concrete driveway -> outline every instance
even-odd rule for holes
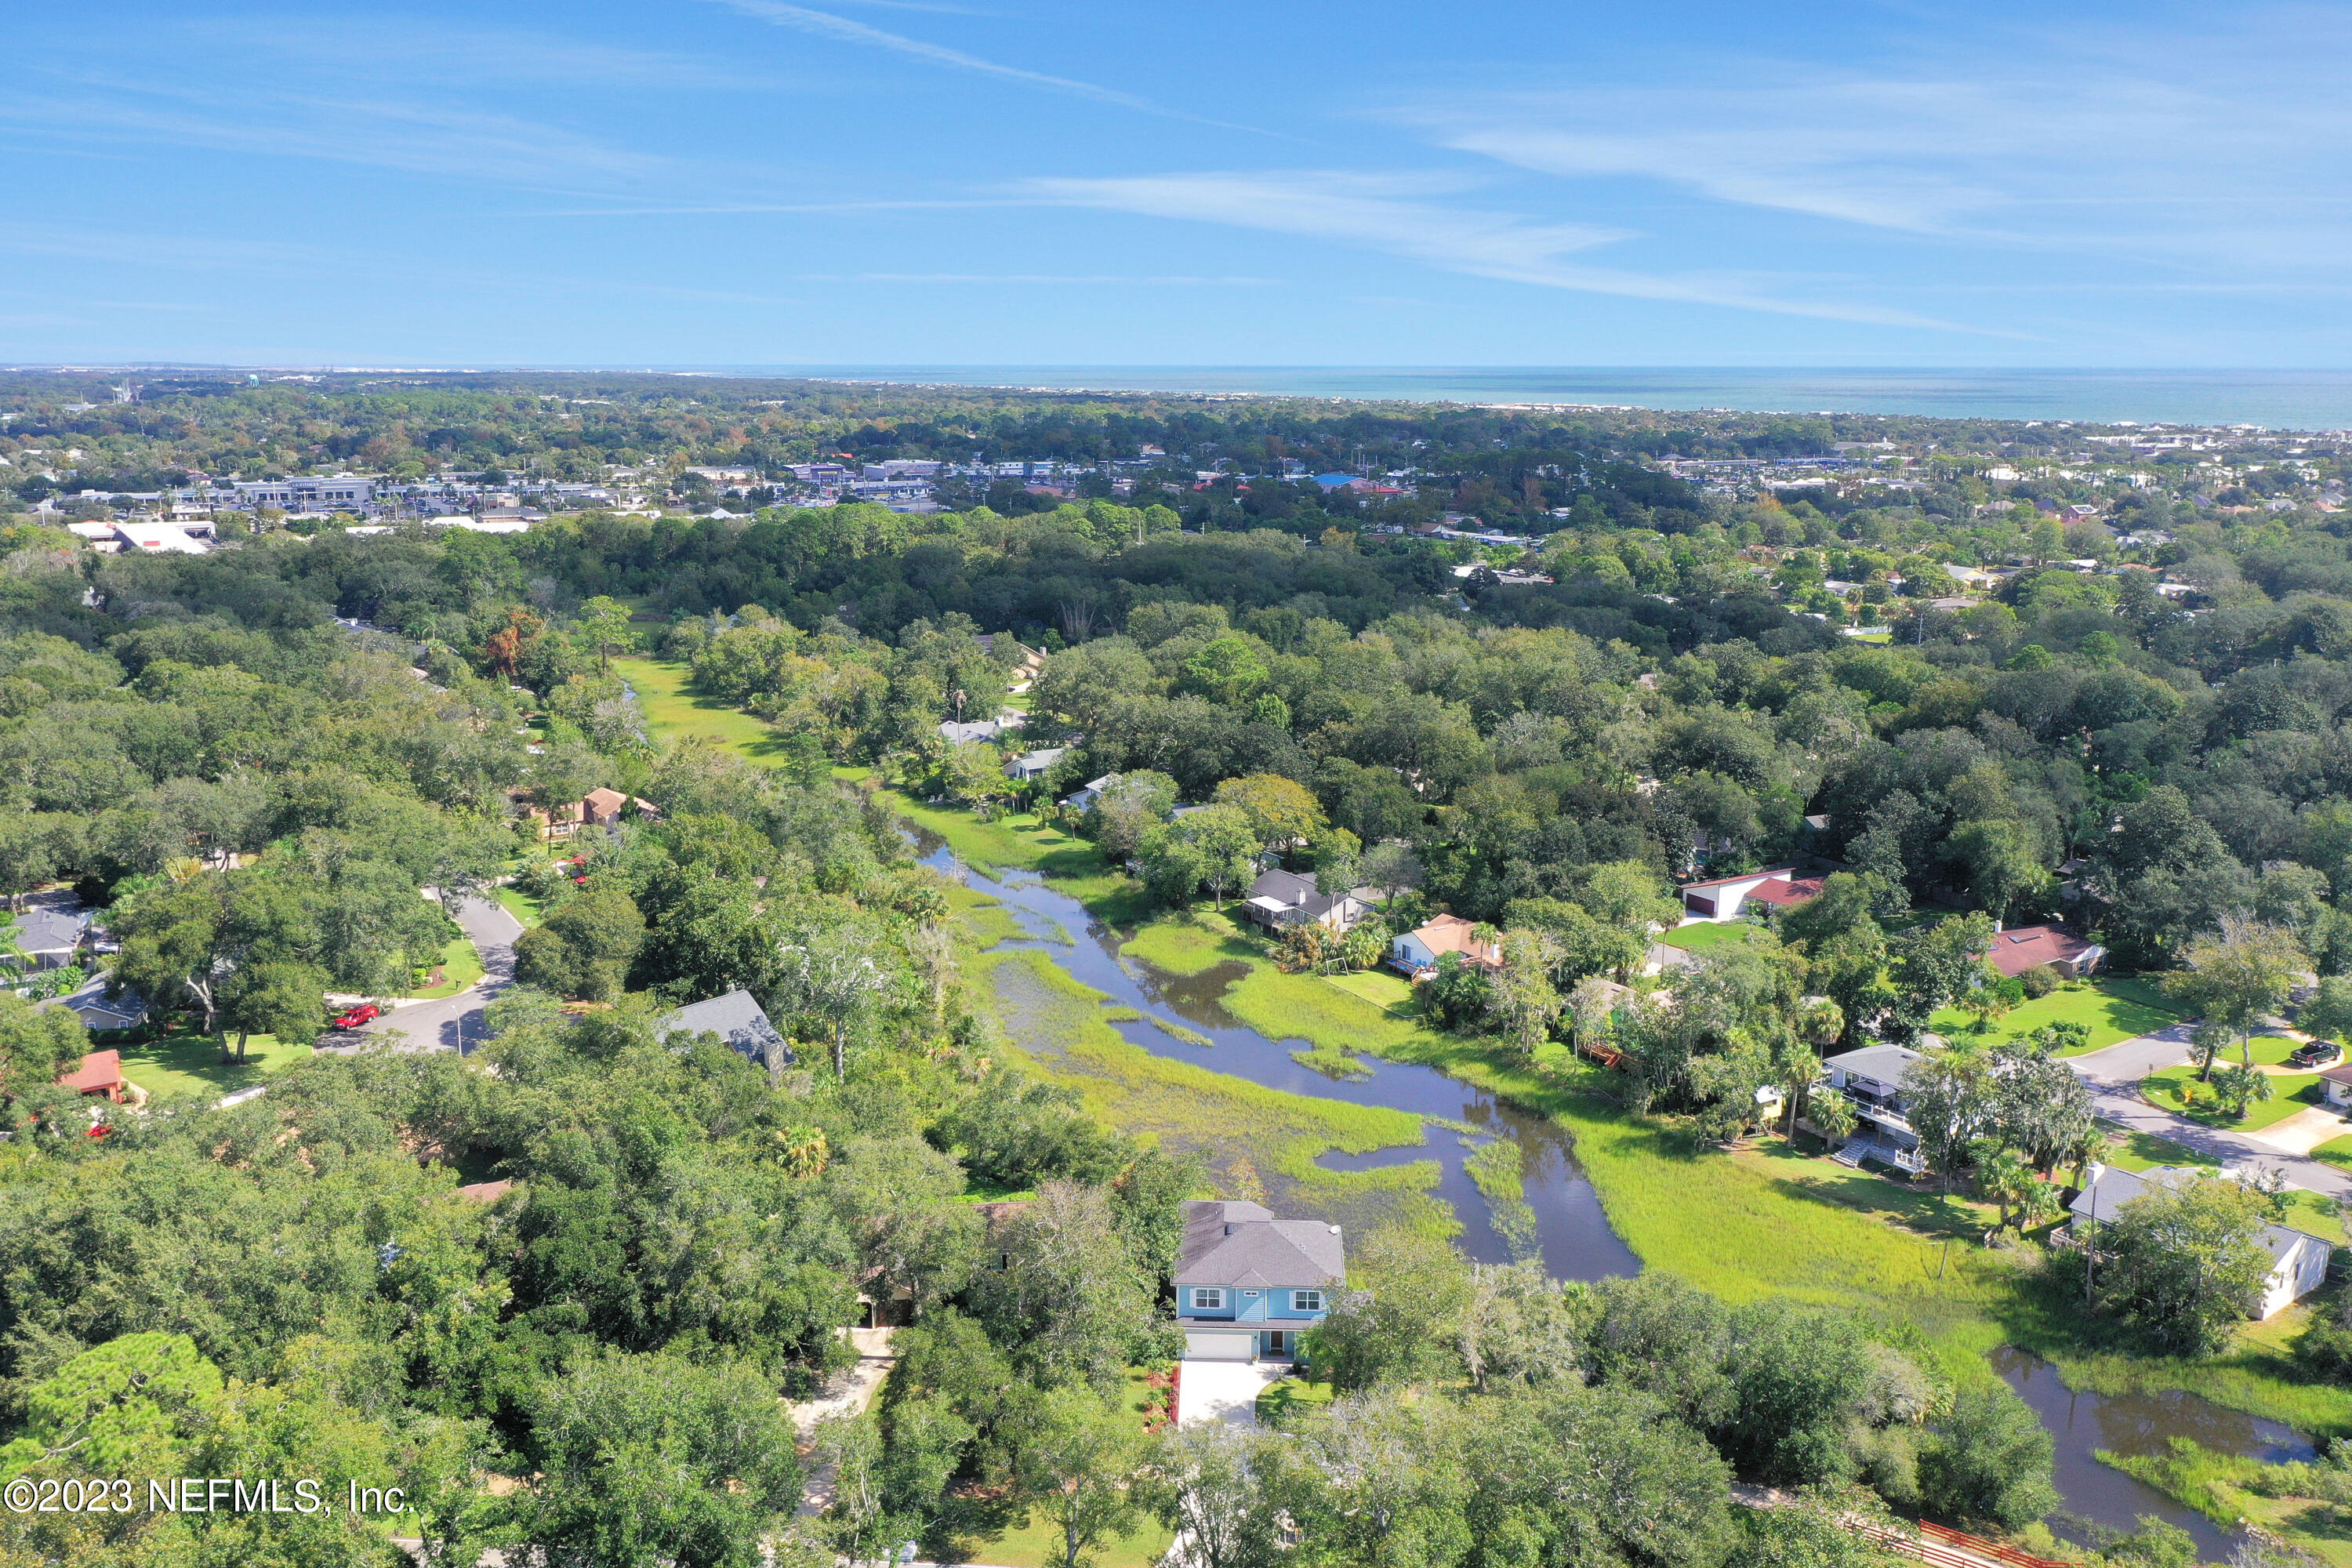
[[[2163,1138],[2227,1164],[2280,1170],[2294,1185],[2337,1198],[2352,1194],[2352,1174],[2266,1139],[2265,1135],[2210,1128],[2150,1105],[2139,1094],[2138,1084],[2148,1073],[2189,1059],[2191,1026],[2180,1023],[2070,1060],[2090,1089],[2097,1116],[2132,1131]],[[2303,1111],[2264,1131],[2272,1136],[2313,1114]],[[2289,1144],[2310,1130],[2298,1126],[2288,1131]]]
[[[321,1037],[318,1048],[321,1053],[350,1054],[369,1037],[411,1051],[451,1050],[467,1055],[486,1038],[485,1007],[513,983],[515,942],[525,930],[520,921],[496,902],[470,896],[460,900],[456,918],[481,957],[484,977],[463,992],[447,998],[402,1003],[359,1031],[336,1031]]]
[[[1181,1363],[1177,1419],[1180,1426],[1221,1420],[1235,1426],[1255,1425],[1255,1400],[1264,1390],[1290,1373],[1292,1367],[1284,1363],[1187,1360]]]

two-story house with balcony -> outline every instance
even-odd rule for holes
[[[1178,1321],[1185,1334],[1187,1361],[1295,1360],[1298,1335],[1324,1319],[1346,1283],[1342,1227],[1318,1221],[1276,1219],[1267,1208],[1244,1200],[1195,1200],[1185,1203],[1186,1226],[1173,1274]]]
[[[1897,1045],[1878,1043],[1824,1059],[1824,1076],[1810,1091],[1813,1099],[1828,1094],[1842,1094],[1856,1111],[1855,1130],[1832,1157],[1843,1164],[1857,1165],[1866,1158],[1914,1174],[1924,1169],[1916,1133],[1908,1120],[1904,1078],[1911,1066],[1926,1059],[1920,1052]]]

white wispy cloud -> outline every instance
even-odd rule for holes
[[[2343,12],[2274,12],[2231,17],[2228,33],[2203,37],[2176,26],[1943,40],[1916,63],[1843,71],[1780,61],[1699,62],[1693,79],[1663,85],[1437,96],[1393,113],[1448,147],[1547,175],[1659,182],[1730,205],[1779,210],[1874,229],[2005,245],[2333,267],[2347,233],[2343,201],[2352,191],[2337,151],[2352,134],[2352,102],[2339,87],[2352,37]]]
[[[1766,292],[1748,275],[1659,275],[1570,260],[1588,250],[1638,237],[1633,231],[1606,226],[1549,221],[1454,205],[1432,198],[1462,187],[1458,177],[1315,172],[1213,173],[1097,178],[1034,178],[1012,187],[1015,198],[1047,205],[1095,208],[1312,237],[1398,255],[1446,270],[1547,288],[1847,321],[1966,331],[1948,322],[1849,299],[1814,300]]]
[[[863,22],[779,0],[717,0],[740,14],[830,40],[885,50],[951,68],[990,76],[1154,113],[1169,112],[1160,106],[1137,95],[1068,78],[1060,77],[1008,65],[940,45],[874,27]]]
[[[31,95],[0,97],[0,121],[14,121],[24,132],[64,141],[103,143],[172,143],[228,153],[313,159],[483,182],[572,189],[651,184],[676,168],[672,163],[539,121],[495,111],[404,100],[279,94],[241,103],[217,103],[179,89],[148,88],[136,95],[119,86],[103,116],[92,115],[85,100]]]
[[[1180,287],[1280,287],[1280,279],[1244,276],[1222,276],[1078,274],[1075,275],[860,272],[852,274],[806,274],[796,277],[797,281],[899,284],[943,284]]]
[[[370,79],[444,89],[454,83],[548,83],[625,89],[718,90],[770,89],[782,84],[772,69],[744,69],[743,63],[661,50],[634,49],[548,32],[450,26],[424,26],[391,18],[346,16],[331,18],[302,16],[192,19],[171,35],[193,45],[226,47],[247,58],[299,62]],[[795,91],[814,83],[794,79]]]

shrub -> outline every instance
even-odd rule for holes
[[[2062,978],[2056,970],[2048,964],[2038,964],[2025,970],[2016,978],[2027,999],[2038,999],[2049,994],[2061,985]]]

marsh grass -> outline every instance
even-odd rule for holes
[[[1450,1207],[1429,1194],[1441,1174],[1437,1161],[1423,1160],[1361,1172],[1334,1173],[1314,1164],[1328,1149],[1354,1153],[1423,1143],[1423,1119],[1404,1111],[1286,1093],[1182,1060],[1158,1057],[1125,1038],[1113,1027],[1102,994],[1073,979],[1035,949],[1015,949],[982,954],[973,967],[985,976],[1014,1047],[1036,1071],[1077,1089],[1092,1111],[1120,1131],[1151,1137],[1171,1152],[1198,1153],[1206,1161],[1217,1189],[1231,1194],[1255,1181],[1265,1184],[1266,1201],[1357,1227],[1390,1220],[1449,1237],[1460,1229]]]

